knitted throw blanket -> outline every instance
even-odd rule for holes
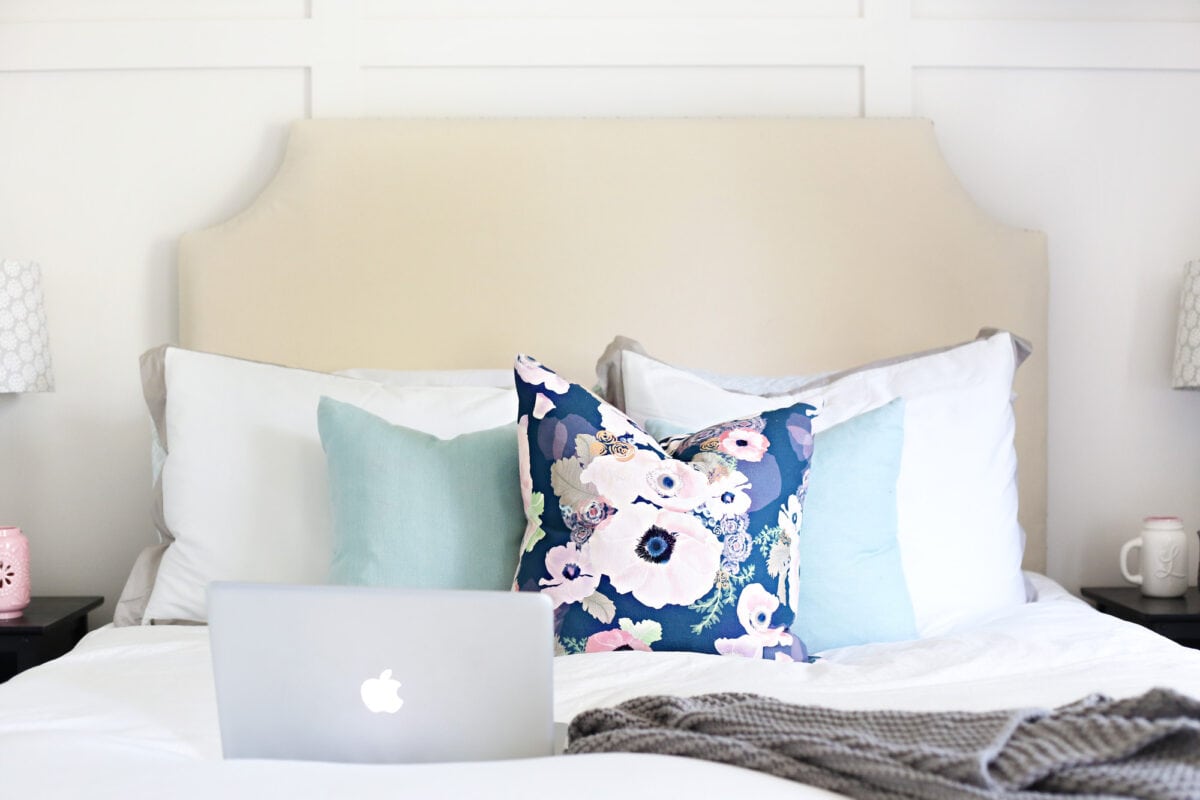
[[[726,693],[693,697],[649,696],[633,699],[614,708],[590,710],[577,716],[570,725],[568,753],[629,752],[684,756],[741,766],[859,798],[947,798],[1016,798],[1032,800],[1065,795],[1182,800],[1200,799],[1200,701],[1158,688],[1139,697],[1116,701],[1096,695],[1056,710],[1018,710],[981,713],[958,712],[846,711],[792,704],[752,694]]]

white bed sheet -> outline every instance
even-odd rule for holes
[[[39,796],[226,798],[270,794],[293,797],[528,797],[531,792],[570,792],[572,797],[683,797],[692,789],[714,796],[722,792],[785,791],[796,797],[828,798],[834,795],[732,767],[670,757],[619,754],[452,765],[370,766],[285,762],[221,760],[206,627],[102,628],[88,635],[70,655],[18,676],[0,688],[0,775],[8,794],[27,792]],[[1200,652],[1182,648],[1138,626],[1101,615],[1042,576],[1031,576],[1041,598],[967,632],[911,642],[830,650],[816,664],[798,665],[691,654],[623,652],[572,656],[555,660],[556,719],[566,723],[579,711],[650,693],[692,694],[721,691],[753,691],[792,701],[847,708],[974,709],[1060,705],[1094,692],[1127,697],[1163,685],[1200,698]]]

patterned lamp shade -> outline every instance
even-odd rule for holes
[[[42,289],[40,268],[36,263],[0,258],[0,393],[53,391],[54,385]]]

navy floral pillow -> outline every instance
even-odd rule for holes
[[[713,426],[670,442],[670,453],[617,409],[526,356],[518,356],[515,369],[519,403],[518,428],[522,491],[528,520],[514,589],[544,592],[555,604],[555,628],[559,653],[623,650],[680,650],[782,660],[806,660],[805,646],[789,629],[794,617],[788,599],[799,577],[798,535],[813,443],[811,427],[812,406],[803,404]]]

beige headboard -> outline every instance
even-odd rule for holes
[[[181,343],[188,347],[319,369],[355,367],[506,367],[518,350],[535,355],[571,378],[590,383],[595,358],[618,332],[641,340],[654,355],[686,365],[743,373],[805,374],[973,338],[980,326],[1008,328],[1034,342],[1035,354],[1021,369],[1017,384],[1022,520],[1028,534],[1027,567],[1044,568],[1047,273],[1044,235],[1005,226],[987,217],[964,192],[939,155],[931,123],[921,120],[679,119],[675,120],[326,120],[295,123],[281,169],[250,209],[218,227],[185,235],[180,249]]]

